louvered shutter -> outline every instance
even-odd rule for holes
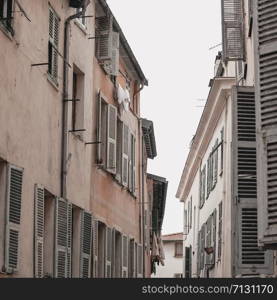
[[[116,150],[117,130],[117,108],[114,106],[109,104],[108,107],[108,124],[107,145],[107,169],[110,173],[115,174],[116,174]]]
[[[5,248],[5,268],[6,272],[11,273],[18,270],[19,249],[20,233],[21,214],[22,198],[22,188],[23,174],[23,170],[14,166],[8,165],[7,172],[8,170],[7,181],[7,202],[6,225]]]
[[[129,260],[128,277],[131,278],[135,278],[135,244],[134,239],[130,239],[129,242],[129,256],[128,254]]]
[[[122,235],[122,267],[122,278],[128,278],[128,237],[126,235]]]
[[[138,244],[137,247],[137,278],[142,278],[143,276],[143,249],[142,245]]]
[[[98,109],[97,114],[97,143],[98,141],[97,148],[97,157],[96,159],[98,164],[102,164],[103,163],[102,144],[104,137],[102,137],[102,116],[102,98],[100,90],[97,96],[97,105]]]
[[[57,52],[59,45],[59,23],[60,21],[58,17],[51,7],[50,9],[49,7],[49,72],[52,77],[55,81],[57,81],[58,73],[58,50]]]
[[[200,266],[200,270],[203,270],[205,261],[205,250],[204,252],[205,244],[205,227],[206,227],[204,223],[201,228],[201,253]]]
[[[276,1],[264,0],[254,0],[254,7],[255,60],[256,86],[256,104],[257,110],[256,114],[257,122],[257,147],[258,189],[259,233],[260,245],[268,248],[272,248],[276,247],[277,239],[277,142],[277,85],[276,81],[277,77],[277,18]]]
[[[187,235],[188,233],[187,217],[187,211],[185,208],[184,213],[184,234]]]
[[[199,231],[197,237],[197,274],[198,278],[200,276],[201,262],[201,231]]]
[[[109,60],[105,60],[103,67],[107,74],[113,76],[118,76],[119,72],[119,33],[117,32],[112,32],[111,35],[111,48],[110,53],[111,51],[111,57]]]
[[[56,218],[55,223],[56,227],[55,234],[55,278],[63,278],[67,277],[67,249],[68,245],[67,242],[68,227],[67,229],[68,223],[68,207],[67,203],[64,199],[60,198],[56,198],[56,215],[55,213]]]
[[[214,161],[214,173],[213,180],[214,184],[213,182],[214,187],[216,186],[218,174],[218,138],[215,143]]]
[[[96,23],[97,31],[99,35],[98,41],[97,58],[100,60],[110,60],[112,57],[112,49],[113,37],[112,33],[113,33],[112,29],[113,25],[113,21],[111,16],[102,16],[96,18]]]
[[[132,154],[132,166],[131,171],[132,177],[131,175],[132,183],[132,190],[131,190],[134,195],[136,191],[136,140],[134,135],[131,136],[132,146],[132,151],[131,156]]]
[[[223,56],[224,60],[244,60],[244,37],[243,14],[243,0],[221,0],[222,10],[222,25],[223,47]]]
[[[93,277],[96,278],[98,277],[98,220],[94,219],[93,222]]]
[[[232,169],[233,173],[233,199],[236,204],[235,208],[237,219],[235,234],[235,255],[236,261],[235,265],[236,275],[257,274],[268,274],[272,273],[272,253],[259,250],[258,246],[257,201],[256,158],[255,112],[255,96],[253,87],[233,87],[232,92],[233,114],[233,147],[232,151],[233,157]]]
[[[35,273],[35,277],[38,278],[43,278],[44,274],[44,239],[44,221],[45,223],[44,216],[44,187],[40,185],[36,184],[35,187],[35,201],[34,205],[35,209],[34,218],[34,226],[35,236],[34,234],[35,239],[34,243],[35,243],[34,256],[34,260],[35,268],[34,266]]]
[[[80,256],[81,254],[80,261],[80,277],[83,278],[90,278],[91,276],[91,259],[92,231],[92,215],[86,211],[82,211],[81,220],[81,240],[80,247],[81,245]]]
[[[68,203],[67,210],[67,268],[66,272],[67,272],[66,276],[67,278],[71,278],[72,276],[72,229],[73,231],[72,225],[73,227],[72,220],[72,204],[70,203]]]
[[[112,276],[112,238],[112,229],[108,227],[106,227],[105,236],[105,278],[111,278]]]
[[[210,215],[206,223],[206,242],[205,247],[209,248],[210,246],[211,248],[211,243],[212,231],[211,233],[212,225],[212,221],[211,223],[212,219]],[[207,264],[211,264],[211,254],[206,254],[205,252],[205,259],[206,257],[205,262]]]
[[[217,210],[215,209],[212,215],[212,235],[211,240],[212,238],[211,245],[212,249],[213,247],[213,253],[211,255],[211,259],[210,263],[213,264],[215,264],[216,250],[216,246],[217,226],[216,227],[217,221]]]
[[[116,229],[114,228],[112,228],[112,243],[111,241],[112,247],[112,252],[111,269],[111,275],[112,273],[111,277],[115,278],[116,276],[116,258],[117,260],[116,255]]]
[[[129,129],[127,125],[123,123],[123,140],[122,142],[123,146],[122,156],[122,184],[127,187],[128,185],[128,176],[129,170],[128,166],[129,162]]]

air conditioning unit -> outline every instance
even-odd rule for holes
[[[75,8],[81,8],[84,2],[84,0],[70,0],[69,2],[69,6]]]

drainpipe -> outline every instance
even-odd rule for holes
[[[62,130],[61,153],[61,197],[66,199],[67,195],[66,185],[67,177],[67,163],[68,141],[68,101],[63,101],[68,98],[68,71],[69,49],[69,29],[70,21],[77,18],[81,17],[84,11],[81,11],[76,14],[72,15],[65,20],[64,31],[64,52],[63,75],[63,90],[62,101],[63,105],[62,110]]]

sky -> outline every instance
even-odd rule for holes
[[[169,181],[162,233],[167,234],[183,231],[183,204],[175,197],[189,150],[189,146],[198,125],[209,90],[208,85],[210,80],[214,75],[214,62],[216,54],[221,50],[221,46],[209,49],[221,43],[221,19],[220,0],[196,0],[190,1],[182,0],[106,0],[123,31],[146,77],[149,81],[149,86],[144,88],[141,94],[141,116],[153,121],[158,155],[154,160],[148,160],[148,172],[165,178]]]

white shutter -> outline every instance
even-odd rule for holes
[[[98,100],[97,105],[98,105],[97,120],[97,143],[98,141],[97,148],[97,156],[96,161],[97,159],[97,164],[101,164],[103,163],[102,144],[103,138],[101,132],[102,134],[102,98],[100,90],[97,97]]]
[[[128,278],[128,237],[126,235],[122,235],[122,267],[122,278]]]
[[[82,211],[81,220],[81,248],[80,255],[81,253],[80,262],[80,277],[83,278],[90,278],[91,271],[91,254],[92,234],[92,215],[86,211]]]
[[[111,277],[115,278],[116,276],[116,267],[115,269],[116,261],[116,255],[115,257],[116,253],[116,230],[114,227],[112,230],[112,251],[111,272],[112,276]]]
[[[57,50],[59,46],[59,22],[60,22],[59,18],[52,8],[50,6],[49,9],[49,64],[50,62],[49,68],[49,72],[52,77],[55,81],[57,81],[58,73],[58,52]]]
[[[116,151],[117,131],[117,108],[109,103],[108,108],[108,124],[107,145],[107,169],[110,173],[115,174],[116,174]]]
[[[135,189],[136,181],[135,183],[136,169],[136,163],[135,154],[136,154],[135,150],[136,142],[135,137],[132,133],[130,136],[130,166],[129,170],[130,174],[129,175],[129,179],[130,183],[129,184],[130,190],[134,195],[135,193]]]
[[[112,49],[111,66],[109,75],[116,76],[118,76],[119,72],[119,37],[119,33],[115,32],[112,32]]]
[[[72,220],[72,205],[71,203],[67,203],[67,268],[66,272],[67,272],[66,276],[67,278],[71,278],[72,276],[72,229],[73,231],[72,225],[73,227]]]
[[[123,123],[123,132],[122,139],[123,137],[122,145],[123,143],[122,152],[122,184],[127,187],[128,186],[128,182],[129,156],[129,129],[127,125]]]
[[[104,61],[106,60],[110,60],[112,57],[112,40],[113,38],[112,33],[113,21],[112,16],[104,16],[100,17],[96,17],[96,29],[99,35],[97,47],[97,58]]]
[[[55,234],[55,277],[58,278],[63,278],[67,277],[67,245],[68,247],[67,240],[67,228],[68,222],[67,224],[68,210],[67,203],[64,199],[56,197],[56,204],[55,223],[56,227]]]
[[[275,249],[277,242],[277,165],[276,161],[277,147],[277,112],[276,108],[277,102],[277,93],[276,80],[277,72],[276,68],[277,62],[277,22],[276,1],[264,0],[253,0],[254,17],[255,53],[255,70],[256,78],[255,82],[256,92],[256,118],[257,122],[256,126],[257,136],[257,169],[258,195],[259,245],[269,248]]]
[[[222,25],[223,47],[223,56],[224,60],[240,60],[244,59],[244,38],[243,15],[243,5],[242,0],[221,0],[222,6]]]
[[[21,215],[22,197],[22,188],[23,174],[23,170],[14,166],[8,165],[7,172],[7,202],[6,225],[5,248],[5,272],[11,273],[18,270],[19,249],[20,231]]]
[[[93,277],[96,278],[98,277],[98,220],[94,219],[93,222]]]
[[[35,208],[35,212],[34,216],[35,220],[34,222],[35,240],[34,258],[35,270],[35,277],[38,278],[42,278],[44,275],[44,271],[43,267],[44,261],[44,210],[44,187],[40,185],[36,184],[35,187],[35,202],[34,204]]]
[[[112,253],[113,249],[112,245],[113,233],[111,228],[107,227],[106,226],[106,230],[105,235],[106,233],[105,240],[105,278],[111,278],[112,276]]]

